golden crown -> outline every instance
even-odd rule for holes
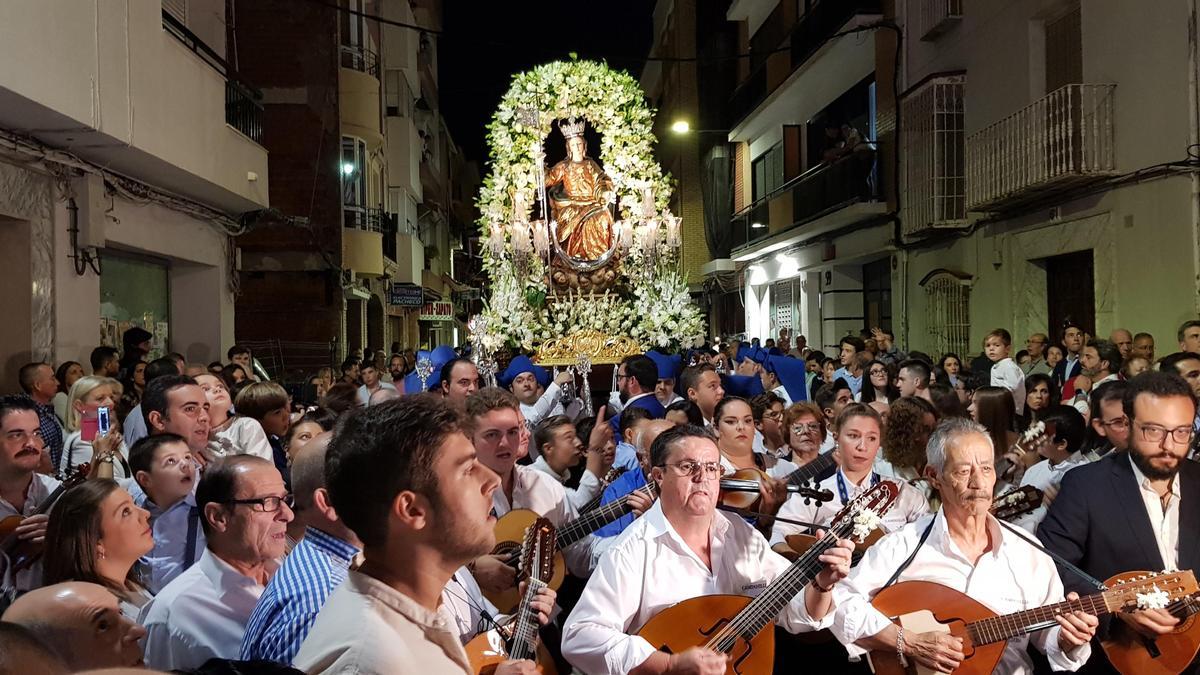
[[[571,118],[560,120],[559,125],[560,130],[565,140],[583,135],[586,127],[586,120]]]

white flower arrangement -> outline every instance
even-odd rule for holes
[[[1170,602],[1170,597],[1168,593],[1158,588],[1156,584],[1152,586],[1153,590],[1147,593],[1140,593],[1136,594],[1136,602],[1138,610],[1159,609],[1166,609]]]
[[[546,261],[537,255],[514,256],[508,228],[495,225],[524,221],[528,214],[515,214],[515,206],[535,203],[543,143],[553,130],[553,121],[570,117],[584,118],[601,136],[599,161],[612,181],[618,219],[631,223],[640,219],[645,191],[650,189],[656,214],[668,215],[672,184],[654,158],[653,116],[637,81],[627,73],[593,61],[552,62],[515,76],[488,128],[492,162],[478,197],[483,246],[483,266],[491,281],[491,293],[475,332],[487,333],[473,337],[475,344],[490,354],[503,347],[533,350],[540,341],[587,329],[632,337],[648,349],[672,350],[701,345],[705,332],[703,317],[689,296],[686,280],[679,268],[679,246],[666,246],[665,218],[655,220],[660,244],[648,252],[634,245],[624,257],[618,272],[629,296],[612,293],[574,293],[548,301]]]
[[[868,508],[861,508],[854,516],[853,521],[852,538],[860,543],[864,541],[874,530],[878,528],[882,520],[880,516],[875,510]]]
[[[1027,443],[1045,434],[1046,427],[1044,422],[1038,421],[1031,425],[1022,435],[1022,441]]]

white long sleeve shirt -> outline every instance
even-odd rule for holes
[[[564,485],[570,475],[569,471],[562,474],[556,474],[543,457],[538,457],[531,466],[535,469],[549,475],[563,485],[567,499],[577,512],[600,493],[601,489],[600,479],[590,471],[585,470],[582,474],[577,488],[569,488]]]
[[[493,508],[498,518],[515,509],[527,509],[547,518],[557,528],[578,517],[578,510],[567,497],[566,489],[555,477],[529,466],[515,465],[513,471],[513,494],[511,504],[502,489],[493,491]],[[584,579],[590,567],[592,535],[563,550],[564,560],[570,571]]]
[[[734,594],[757,596],[790,565],[786,559],[770,550],[765,539],[740,518],[716,511],[710,531],[711,569],[702,562],[669,523],[659,502],[627,528],[599,563],[576,606],[566,622],[562,642],[563,656],[580,671],[594,675],[629,673],[657,651],[650,643],[635,634],[647,621],[661,611],[681,601],[705,595]],[[817,631],[831,624],[829,615],[819,622],[808,615],[802,591],[786,607],[775,622],[791,632]]]
[[[1051,559],[989,516],[987,525],[993,546],[974,563],[968,560],[950,536],[943,512],[939,510],[885,537],[870,548],[848,577],[834,587],[835,614],[831,631],[854,657],[866,653],[853,642],[877,634],[893,623],[869,602],[916,547],[921,535],[932,520],[932,529],[911,563],[899,576],[898,581],[919,580],[938,583],[966,594],[1001,615],[1052,604],[1064,600],[1063,587],[1056,567]],[[1030,640],[1045,654],[1053,670],[1076,670],[1088,660],[1091,652],[1089,643],[1065,653],[1058,645],[1060,627],[1056,627],[1009,640],[995,672],[1016,675],[1032,674],[1033,667],[1025,651]]]
[[[844,485],[848,500],[853,500],[870,489],[876,482],[871,475],[865,476],[860,484],[855,484],[839,468],[834,474],[819,483],[818,488],[828,490],[833,494],[832,500],[824,503],[814,502],[807,504],[800,495],[791,495],[777,514],[782,518],[827,526],[846,504],[839,488],[839,477]],[[900,487],[900,492],[894,504],[882,517],[882,529],[886,532],[893,532],[929,513],[929,504],[924,494],[905,480],[892,480]],[[807,533],[804,527],[775,520],[770,541],[772,545],[783,543],[788,535]]]
[[[1029,468],[1023,476],[1020,486],[1032,486],[1043,492],[1051,487],[1058,488],[1065,473],[1072,469],[1086,464],[1089,460],[1079,453],[1074,453],[1070,457],[1052,466],[1048,460],[1043,460]],[[1047,513],[1047,508],[1044,504],[1032,511],[1012,520],[1011,523],[1023,528],[1032,534],[1036,534],[1036,529]]]
[[[1012,392],[1017,415],[1023,414],[1026,396],[1025,381],[1025,374],[1012,358],[1005,358],[993,364],[990,375],[990,385],[1005,388]]]

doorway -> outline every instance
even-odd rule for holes
[[[875,327],[892,331],[891,300],[891,271],[890,264],[891,260],[890,256],[863,265],[862,269],[863,287],[863,315],[865,323],[864,328],[868,330]]]
[[[1094,257],[1092,249],[1045,258],[1048,318],[1050,333],[1054,342],[1061,340],[1064,323],[1069,320],[1080,327],[1088,335],[1096,336],[1095,323]]]

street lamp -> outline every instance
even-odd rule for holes
[[[673,122],[670,128],[673,133],[677,135],[685,135],[691,133],[713,133],[726,134],[730,131],[726,129],[691,129],[689,121],[680,119]]]

